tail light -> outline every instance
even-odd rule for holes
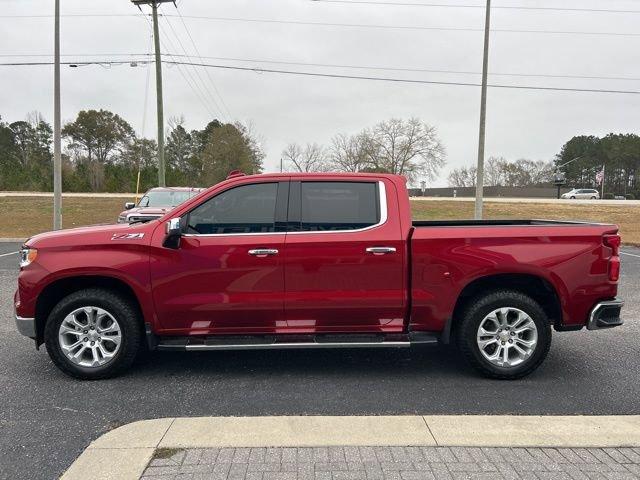
[[[621,242],[621,236],[616,234],[614,235],[603,235],[603,241],[604,245],[608,247],[612,250],[612,254],[609,259],[608,270],[608,275],[609,281],[616,282],[619,280],[620,274],[620,259],[619,255]]]
[[[615,282],[619,281],[620,273],[620,257],[612,257],[609,262],[608,275],[610,281]]]
[[[604,235],[603,239],[603,243],[608,247],[612,248],[612,256],[619,256],[619,252],[621,244],[621,239],[620,235],[616,234],[614,235]]]

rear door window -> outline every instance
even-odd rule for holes
[[[357,230],[378,224],[381,217],[379,195],[379,187],[377,182],[300,182],[300,198],[299,223],[293,222],[293,230],[306,231],[342,231]]]

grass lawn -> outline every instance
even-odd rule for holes
[[[525,203],[494,203],[488,202],[484,204],[484,217],[488,219],[537,219],[560,220],[577,220],[616,224],[620,226],[622,238],[625,244],[640,245],[640,206],[630,206],[589,204],[586,200],[584,205],[569,205]],[[474,202],[446,201],[411,201],[413,218],[417,220],[458,219],[472,219],[474,214]]]
[[[586,203],[582,205],[567,205],[524,203],[490,203],[485,203],[485,218],[503,219],[508,218],[533,218],[567,220],[579,220],[614,223],[620,225],[624,243],[640,245],[640,207],[633,207],[614,205],[598,205]],[[0,216],[3,220],[0,224],[0,238],[9,237],[22,238],[51,229],[52,218],[52,199],[48,197],[0,197]],[[63,226],[67,228],[102,223],[115,223],[118,214],[123,210],[124,198],[65,197],[63,201]],[[473,218],[474,202],[444,201],[412,201],[413,218],[417,220],[446,219],[466,219]]]
[[[0,216],[3,220],[0,224],[0,238],[25,238],[35,234],[51,230],[53,218],[53,197],[11,197],[0,197]],[[134,201],[123,198],[64,197],[63,202],[62,224],[64,228],[68,228],[103,223],[116,223],[118,214],[123,210],[125,201]]]

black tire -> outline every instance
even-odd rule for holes
[[[592,195],[591,200],[596,200],[597,199],[594,195],[593,197]]]
[[[528,296],[517,291],[503,290],[497,290],[471,299],[463,310],[456,327],[456,339],[458,347],[469,364],[485,376],[496,379],[508,380],[521,378],[528,375],[538,368],[548,354],[551,344],[552,335],[550,322],[541,306],[534,300]],[[477,342],[477,333],[481,323],[488,314],[497,309],[505,307],[512,307],[521,310],[530,316],[537,328],[537,344],[532,354],[518,365],[512,367],[498,366],[492,363],[483,356]]]
[[[576,199],[576,197],[575,196],[571,196],[570,199]]]
[[[75,292],[62,299],[49,314],[45,327],[44,336],[47,351],[52,361],[61,371],[70,376],[85,380],[94,380],[114,377],[130,367],[137,355],[141,347],[143,336],[138,310],[127,298],[115,292],[106,289],[92,288]],[[87,367],[75,364],[64,354],[58,339],[58,334],[61,324],[69,313],[84,306],[93,306],[101,308],[110,313],[119,323],[122,338],[120,346],[114,357],[104,365],[92,367]]]

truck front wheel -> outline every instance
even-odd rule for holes
[[[457,342],[460,350],[471,365],[486,376],[498,379],[515,379],[523,377],[534,371],[544,360],[550,348],[551,342],[551,327],[545,312],[537,302],[528,296],[516,291],[501,290],[477,297],[468,302],[463,312],[457,330]]]
[[[142,336],[137,310],[126,298],[112,291],[98,288],[77,291],[62,299],[52,310],[47,320],[45,328],[45,341],[48,354],[56,366],[66,374],[81,379],[100,379],[114,376],[126,369],[132,364],[140,347]]]

